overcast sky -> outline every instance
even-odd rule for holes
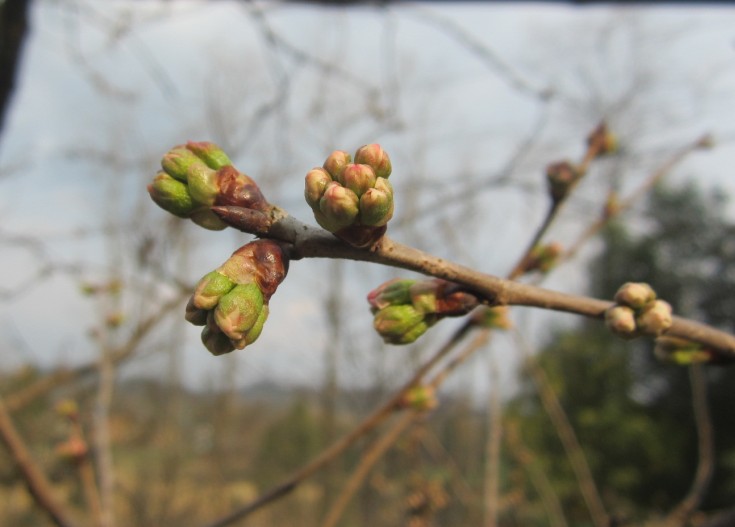
[[[71,364],[92,358],[97,353],[88,336],[101,307],[78,293],[79,282],[105,278],[115,257],[128,261],[149,231],[155,233],[166,217],[146,197],[144,189],[165,150],[187,140],[214,140],[227,147],[239,168],[259,180],[269,198],[306,221],[314,222],[301,198],[303,175],[334,149],[354,150],[363,143],[380,142],[392,154],[398,205],[394,237],[498,275],[506,274],[545,210],[543,166],[560,157],[579,157],[584,136],[600,118],[607,118],[630,155],[622,165],[606,161],[580,189],[579,201],[568,212],[553,236],[567,242],[596,215],[607,188],[631,189],[676,149],[708,131],[720,142],[716,150],[692,155],[672,177],[680,181],[693,176],[705,186],[718,185],[733,193],[735,53],[735,11],[727,7],[658,6],[623,9],[600,6],[580,8],[562,4],[426,3],[344,9],[270,3],[248,5],[232,2],[72,2],[36,1],[12,111],[0,143],[1,290],[7,295],[0,305],[0,344],[5,350],[1,364],[12,367],[30,361],[46,365]],[[260,340],[232,363],[210,357],[199,343],[197,328],[171,329],[179,340],[182,373],[189,384],[201,386],[234,366],[239,385],[270,378],[306,384],[321,380],[326,333],[322,306],[335,269],[327,262],[298,262],[273,300],[272,315]],[[344,266],[344,340],[351,343],[340,356],[342,379],[363,380],[404,362],[410,351],[380,348],[363,295],[396,272],[351,264]],[[168,266],[191,283],[220,263],[245,240],[231,232],[205,233],[187,224],[189,257],[173,252]],[[537,138],[503,186],[492,185],[523,140]],[[553,274],[547,286],[581,291],[579,267]],[[153,371],[168,360],[154,357],[137,361],[137,371]],[[440,202],[463,185],[470,187],[469,196],[455,203]],[[104,234],[125,227],[138,229],[112,240]],[[539,319],[530,326],[538,342],[544,335]],[[68,271],[36,276],[47,264]],[[453,325],[432,329],[435,342]],[[140,300],[123,306],[129,311],[140,309]],[[482,387],[485,368],[472,380]]]

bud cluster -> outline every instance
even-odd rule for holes
[[[243,348],[258,339],[268,315],[268,302],[287,274],[289,260],[281,245],[271,240],[256,240],[240,248],[220,267],[204,276],[199,282],[186,307],[186,320],[195,325],[204,326],[202,333],[202,341],[207,349],[214,355],[219,355]]]
[[[605,322],[610,330],[623,338],[630,339],[643,335],[649,335],[658,336],[670,328],[672,321],[672,310],[670,305],[662,300],[657,300],[654,290],[647,283],[637,283],[629,282],[620,287],[614,298],[616,304],[608,309],[605,313]]]
[[[479,305],[476,297],[465,291],[461,290],[459,285],[440,279],[430,279],[421,281],[406,279],[394,279],[383,284],[369,293],[367,298],[374,316],[374,327],[387,344],[407,344],[415,341],[441,318],[465,315]]]
[[[329,155],[322,167],[315,168],[308,172],[305,178],[305,199],[313,211],[316,220],[320,226],[352,245],[359,247],[370,247],[385,233],[386,225],[393,215],[394,208],[392,187],[388,181],[392,168],[388,154],[377,144],[369,144],[357,149],[354,159],[345,151],[334,151]]]
[[[177,216],[191,219],[200,226],[212,230],[223,230],[227,225],[209,209],[214,205],[231,205],[265,212],[270,206],[253,180],[246,175],[237,171],[224,151],[212,142],[189,142],[185,145],[176,146],[164,155],[161,162],[162,170],[158,172],[153,181],[147,188],[151,197],[160,207]]]

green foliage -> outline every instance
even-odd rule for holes
[[[611,509],[632,518],[644,518],[671,508],[685,495],[693,479],[697,453],[697,443],[687,369],[658,363],[652,356],[652,340],[621,341],[594,322],[584,322],[575,330],[559,332],[537,358],[547,375],[578,436],[604,500]],[[603,234],[604,247],[590,267],[591,295],[610,299],[625,281],[648,282],[660,297],[673,304],[675,313],[704,320],[732,331],[732,304],[735,300],[735,245],[726,241],[733,228],[723,216],[725,200],[720,193],[706,195],[691,185],[680,189],[658,188],[652,194],[641,222],[612,224]],[[584,525],[589,516],[562,447],[530,381],[526,380],[521,393],[510,405],[509,417],[520,419],[525,443],[537,454],[562,503],[571,525]],[[735,450],[735,424],[730,414],[735,400],[732,391],[733,369],[709,370],[710,400],[716,436],[718,468],[705,508],[730,505],[735,476],[732,461]]]

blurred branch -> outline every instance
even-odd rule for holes
[[[501,441],[503,433],[502,418],[503,412],[499,384],[499,374],[496,356],[491,352],[488,358],[490,365],[490,381],[491,385],[487,411],[488,433],[486,444],[486,449],[484,485],[485,490],[483,495],[485,519],[484,523],[485,527],[496,527],[498,523],[500,480]]]
[[[521,351],[528,369],[536,385],[542,404],[558,435],[578,483],[580,491],[588,508],[594,527],[609,527],[610,519],[606,511],[593,477],[583,449],[565,412],[544,371],[529,351],[526,343],[522,341],[521,336],[518,332],[514,332],[518,346]]]
[[[2,398],[0,398],[0,438],[8,450],[15,464],[21,473],[30,493],[40,508],[49,515],[53,523],[59,527],[73,527],[77,524],[70,519],[69,511],[54,497],[51,484],[39,466],[33,459],[30,452],[15,426]]]
[[[20,410],[41,396],[60,386],[74,382],[91,375],[98,374],[98,361],[95,360],[72,369],[59,369],[13,394],[8,395],[6,404],[8,411],[13,412]],[[153,314],[142,320],[123,344],[111,350],[109,359],[114,363],[120,363],[130,358],[137,350],[140,343],[158,324],[164,318],[181,306],[182,302],[189,296],[190,292],[182,289],[176,296],[158,308]]]
[[[0,138],[4,128],[12,95],[15,87],[24,45],[28,32],[28,16],[31,0],[6,0],[0,3]]]
[[[683,527],[702,502],[708,489],[714,473],[715,457],[714,430],[707,398],[707,380],[702,365],[691,365],[689,370],[692,393],[693,410],[697,429],[698,443],[698,463],[693,482],[688,494],[681,502],[668,516],[664,524],[670,527]]]

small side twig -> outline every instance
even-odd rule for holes
[[[74,527],[78,525],[72,520],[69,512],[54,496],[51,484],[33,458],[24,441],[14,424],[2,398],[0,398],[0,438],[8,450],[12,458],[22,475],[30,493],[40,508],[46,512],[54,524],[59,527]]]

